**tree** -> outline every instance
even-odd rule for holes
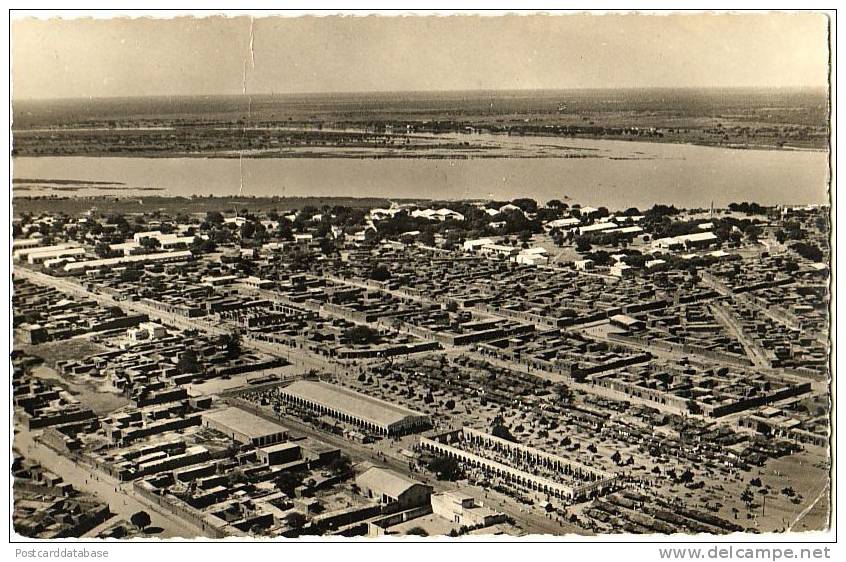
[[[252,239],[256,231],[256,227],[254,223],[250,221],[246,221],[241,225],[240,230],[240,235],[241,239]]]
[[[764,214],[765,208],[757,203],[753,202],[743,202],[741,203],[731,203],[728,205],[728,209],[734,212],[741,212],[747,214]]]
[[[604,250],[599,250],[586,256],[593,261],[595,265],[602,266],[608,266],[612,264],[613,259],[610,253]]]
[[[290,513],[285,517],[285,521],[288,526],[294,529],[300,529],[304,527],[308,521],[306,517],[301,513],[295,511]]]
[[[195,254],[214,252],[216,250],[216,246],[214,242],[211,238],[205,239],[199,236],[195,236],[192,242],[190,247],[191,251]]]
[[[200,369],[198,361],[197,355],[192,349],[188,349],[179,354],[177,364],[177,369],[180,374],[191,374],[198,373]]]
[[[152,522],[150,516],[147,512],[142,510],[135,513],[131,516],[130,521],[135,527],[142,531],[148,527],[149,527]]]
[[[139,242],[142,247],[149,250],[154,250],[160,248],[161,244],[158,238],[150,237],[143,237]]]
[[[95,248],[95,252],[99,258],[107,258],[112,255],[112,251],[110,246],[107,242],[101,241],[96,244]]]
[[[238,358],[241,353],[241,347],[240,336],[236,333],[231,333],[222,337],[222,342],[225,348],[227,357],[231,359]]]
[[[620,464],[622,457],[619,451],[615,451],[615,453],[611,456],[611,460],[616,464]]]
[[[577,237],[575,243],[575,248],[578,253],[584,253],[588,252],[593,248],[589,242],[586,237]]]
[[[327,465],[327,469],[333,473],[340,476],[350,475],[352,471],[352,465],[350,459],[344,456],[340,456],[332,459]]]
[[[809,260],[816,262],[821,262],[824,258],[824,254],[819,247],[812,243],[799,242],[791,245],[790,248],[801,256]]]
[[[333,254],[336,248],[334,241],[328,238],[321,238],[318,242],[319,247],[322,255],[329,256]]]
[[[513,205],[519,208],[526,213],[533,213],[537,212],[538,207],[537,203],[534,199],[528,198],[519,198],[512,201],[511,202]]]
[[[409,529],[406,533],[406,535],[426,537],[429,536],[427,531],[421,527],[416,526]]]
[[[283,218],[279,221],[276,232],[276,236],[281,240],[289,240],[293,239],[293,232],[291,223],[285,218]]]
[[[460,479],[463,475],[461,468],[456,459],[443,456],[435,456],[427,465],[427,469],[436,475],[437,479],[440,480],[455,481]]]
[[[422,231],[418,238],[421,244],[428,246],[434,246],[435,242],[435,237],[433,232],[428,230],[424,230],[426,231]]]
[[[126,269],[121,272],[119,279],[123,282],[136,282],[140,280],[142,276],[142,272],[136,269]]]
[[[345,337],[349,339],[353,344],[360,345],[366,345],[375,342],[378,338],[378,333],[371,328],[365,325],[356,325],[345,331]]]
[[[752,243],[757,243],[759,238],[763,231],[759,226],[755,225],[750,225],[745,231],[744,233],[748,241]]]
[[[206,215],[206,221],[212,224],[217,225],[223,224],[224,220],[223,216],[220,212],[216,211],[208,211]]]
[[[297,487],[301,485],[305,477],[305,474],[299,471],[284,471],[274,481],[276,488],[290,497],[293,497]]]
[[[391,278],[391,272],[386,266],[382,265],[378,265],[371,270],[369,277],[371,279],[382,282],[386,281]]]
[[[508,440],[506,441],[516,442],[517,440],[505,426],[501,424],[495,424],[491,431],[492,435],[501,439]]]
[[[453,410],[455,407],[455,401],[451,399],[450,399],[445,402],[445,408],[449,411]]]

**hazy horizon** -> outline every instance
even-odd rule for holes
[[[11,24],[13,79],[13,100],[76,99],[169,96],[297,95],[394,92],[499,91],[671,88],[827,88],[829,73],[828,17],[822,12],[760,13],[732,14],[683,13],[667,14],[577,14],[478,16],[469,15],[439,16],[203,17],[90,19],[16,19]]]
[[[407,94],[421,95],[426,94],[498,93],[560,92],[647,91],[653,90],[672,91],[683,91],[687,90],[704,91],[801,91],[811,92],[816,91],[827,95],[830,86],[800,86],[685,86],[681,87],[667,86],[609,87],[577,88],[526,88],[415,90],[369,90],[326,92],[266,93],[247,93],[224,94],[214,93],[129,95],[42,98],[34,97],[12,99],[12,102],[42,102],[59,101],[108,100],[150,98],[195,98],[290,97],[322,96],[326,97],[341,96]]]

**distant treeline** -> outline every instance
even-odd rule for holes
[[[108,186],[117,185],[125,185],[124,183],[112,181],[97,181],[68,179],[48,179],[26,178],[12,178],[12,184],[43,184],[66,185],[104,185]]]

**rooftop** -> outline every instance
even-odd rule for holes
[[[412,487],[420,483],[406,477],[393,471],[376,467],[373,467],[363,473],[356,478],[357,484],[362,487],[379,490],[393,498],[397,498]]]
[[[369,420],[376,424],[386,426],[400,422],[410,417],[424,416],[424,414],[341,387],[321,382],[300,380],[294,382],[283,390],[289,394],[330,407],[334,409],[352,416]]]
[[[203,418],[210,420],[218,424],[229,427],[253,438],[279,433],[285,431],[285,428],[280,425],[266,420],[249,412],[236,407],[229,407],[224,409],[209,412],[203,414]]]

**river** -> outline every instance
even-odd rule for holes
[[[729,149],[679,144],[531,137],[485,139],[483,135],[468,135],[468,140],[488,141],[515,147],[527,145],[570,147],[580,157],[440,159],[412,158],[170,158],[98,157],[19,157],[14,159],[14,178],[121,182],[121,190],[106,190],[94,185],[72,190],[28,184],[29,189],[14,189],[17,196],[55,194],[67,196],[106,195],[189,195],[312,196],[360,196],[439,199],[484,198],[507,200],[528,196],[542,202],[555,198],[614,209],[663,203],[684,207],[724,206],[730,202],[753,201],[766,205],[826,203],[829,172],[827,151]]]

